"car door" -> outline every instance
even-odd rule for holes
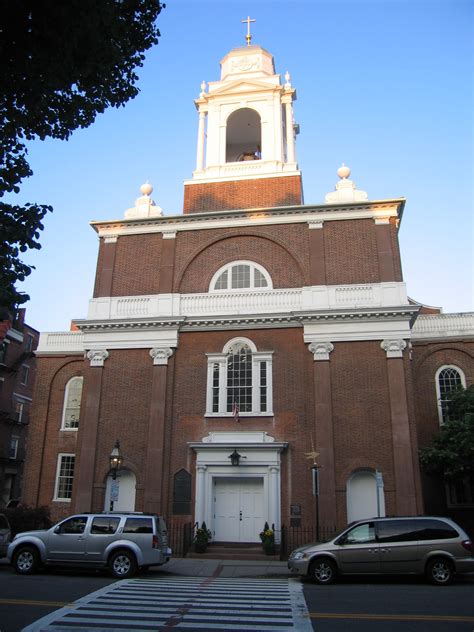
[[[413,573],[418,571],[420,555],[419,539],[419,535],[421,523],[418,519],[392,519],[379,521],[376,525],[380,550],[381,572],[389,574],[394,574]]]
[[[342,536],[337,543],[338,548],[336,553],[341,571],[348,574],[353,573],[380,573],[380,567],[379,546],[376,540],[376,535],[373,521],[369,521],[356,525]]]
[[[120,521],[120,517],[114,516],[105,516],[96,516],[92,517],[90,528],[87,539],[86,552],[86,559],[88,563],[95,564],[99,564],[104,561],[104,552],[109,544],[116,539],[116,534]]]
[[[88,520],[88,516],[74,516],[64,521],[52,529],[50,531],[47,544],[48,552],[47,556],[49,561],[54,562],[82,562],[85,560],[86,546],[86,528]]]

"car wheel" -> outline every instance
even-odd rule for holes
[[[337,569],[335,562],[326,558],[320,558],[322,559],[317,559],[311,563],[309,574],[311,579],[318,584],[330,584],[336,581]]]
[[[448,585],[454,580],[454,567],[451,561],[442,557],[431,560],[426,567],[426,576],[431,583],[438,585]]]
[[[122,579],[131,577],[137,572],[137,563],[134,555],[132,552],[125,550],[121,550],[112,554],[109,561],[109,565],[111,573],[114,577]]]
[[[13,566],[15,571],[20,574],[32,574],[39,568],[39,555],[37,549],[33,546],[20,546],[15,552],[13,558]]]

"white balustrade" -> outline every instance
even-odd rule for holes
[[[451,337],[460,336],[474,336],[474,312],[468,312],[466,313],[442,314],[423,314],[419,315],[412,330],[414,339]]]
[[[52,353],[56,352],[79,353],[84,351],[84,334],[81,332],[71,332],[49,332],[41,333],[37,350],[35,351],[38,353]]]

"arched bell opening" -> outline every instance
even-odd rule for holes
[[[232,113],[227,120],[226,139],[226,162],[234,162],[250,160],[261,160],[261,120],[259,115],[255,110],[248,108],[242,108]]]

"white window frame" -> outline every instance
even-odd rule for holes
[[[72,384],[77,380],[81,380],[83,389],[83,384],[84,378],[81,376],[74,376],[67,382],[64,393],[63,409],[62,413],[61,424],[61,431],[78,431],[78,427],[66,427],[66,412],[68,408],[68,404],[69,392]],[[80,423],[80,414],[81,408],[79,405],[78,412],[79,415],[78,424]],[[82,395],[82,388],[81,393]]]
[[[20,384],[26,386],[28,383],[29,376],[30,370],[30,366],[25,364],[22,364],[21,369],[22,372]],[[23,374],[23,370],[24,372],[24,377]]]
[[[250,260],[237,260],[231,262],[220,268],[213,276],[210,283],[209,288],[209,293],[217,293],[238,292],[251,290],[256,291],[264,291],[273,289],[272,280],[267,270],[262,266]],[[239,265],[246,265],[250,267],[250,283],[249,287],[234,288],[230,287],[232,276],[232,268]],[[227,271],[228,273],[228,288],[215,289],[215,284],[222,274]],[[263,287],[259,286],[255,288],[254,276],[255,278],[255,270],[258,270],[265,278],[267,282],[267,286]]]
[[[461,502],[457,500],[456,494],[455,483],[446,482],[445,488],[446,490],[447,506],[451,508],[469,508],[474,507],[474,485],[470,484],[469,477],[466,477],[460,481],[458,481],[457,485],[462,485],[465,489],[465,496],[469,498],[465,502]],[[456,497],[453,502],[453,496]]]
[[[19,443],[20,437],[15,435],[11,436],[10,440],[9,455],[9,459],[15,460],[17,458]],[[12,452],[12,448],[14,445],[13,454],[10,452]]]
[[[60,475],[62,462],[64,457],[74,457],[74,468],[75,466],[75,453],[59,453],[58,456],[56,472],[54,494],[53,501],[64,502],[71,502],[72,498],[72,492],[70,498],[66,498],[60,497],[58,495],[60,479]],[[72,478],[74,482],[74,477],[75,471]]]
[[[441,395],[439,379],[440,375],[443,370],[450,369],[457,371],[460,376],[461,381],[461,385],[466,389],[466,380],[464,372],[458,366],[449,364],[450,365],[444,365],[438,368],[436,372],[435,379],[436,392],[437,400],[439,423],[440,425],[444,425],[445,421],[443,415]]]
[[[207,353],[208,370],[207,374],[206,417],[233,417],[233,413],[227,410],[227,362],[229,349],[237,343],[244,343],[250,348],[252,355],[252,412],[239,412],[239,417],[273,417],[273,390],[272,369],[273,351],[266,352],[258,351],[254,343],[249,338],[239,337],[230,340],[225,344],[222,353]],[[266,396],[267,411],[260,411],[260,366],[262,362],[266,363]],[[213,380],[215,363],[219,365],[219,395],[218,412],[213,412]]]

